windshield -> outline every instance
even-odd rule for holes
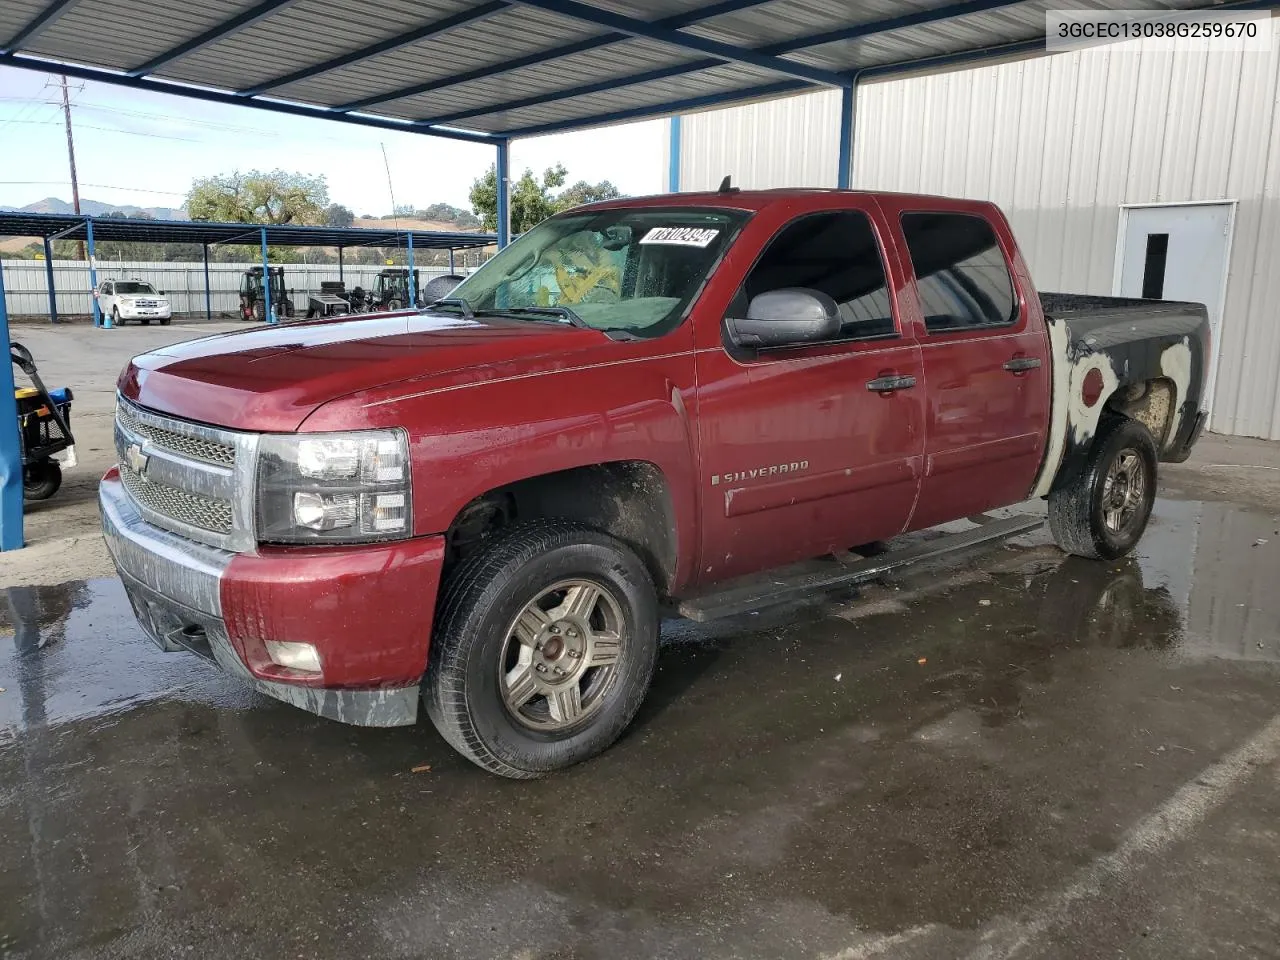
[[[118,294],[156,294],[155,288],[148,283],[136,282],[116,282],[114,291]]]
[[[729,241],[749,214],[744,211],[700,209],[624,208],[561,215],[540,223],[498,254],[452,292],[449,298],[465,300],[468,308],[478,313],[500,313],[531,308],[567,308],[586,325],[597,330],[618,330],[649,337],[661,335],[676,326]]]

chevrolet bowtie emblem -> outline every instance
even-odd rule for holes
[[[150,457],[144,454],[139,444],[135,443],[129,446],[126,451],[125,458],[128,465],[132,471],[140,476],[145,476],[145,471]]]

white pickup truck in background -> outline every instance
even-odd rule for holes
[[[126,280],[105,280],[99,286],[97,293],[99,308],[104,316],[110,316],[113,324],[119,325],[128,320],[137,320],[143,325],[149,325],[152,319],[158,319],[161,325],[169,325],[172,317],[171,305],[163,291],[159,291],[149,282],[136,279]]]

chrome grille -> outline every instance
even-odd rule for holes
[[[259,435],[196,423],[146,409],[118,396],[114,434],[117,462],[124,487],[147,523],[187,538],[227,551],[243,552],[256,547],[254,492]]]
[[[229,535],[233,528],[233,517],[232,506],[229,501],[205,497],[164,484],[148,480],[134,471],[125,463],[119,463],[121,481],[132,497],[143,507],[182,523],[222,535]]]
[[[126,403],[119,403],[117,419],[130,433],[148,439],[157,446],[190,458],[233,467],[236,451],[234,446],[162,428],[142,421]]]

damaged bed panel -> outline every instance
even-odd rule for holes
[[[1163,461],[1184,461],[1203,426],[1202,392],[1210,349],[1208,315],[1202,304],[1049,293],[1040,296],[1053,355],[1053,409],[1049,448],[1033,495],[1040,496],[1078,476],[1103,417],[1109,412],[1124,414],[1144,424],[1151,432]]]

